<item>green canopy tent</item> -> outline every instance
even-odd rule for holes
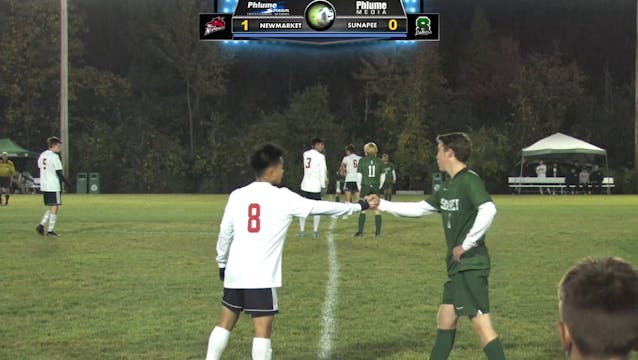
[[[32,152],[23,148],[8,138],[0,139],[0,153],[7,152],[10,158],[32,158],[37,156],[37,153]]]

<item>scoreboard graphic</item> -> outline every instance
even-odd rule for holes
[[[275,40],[317,43],[321,44],[350,41],[371,40],[411,40],[438,41],[440,25],[438,13],[407,13],[404,4],[401,0],[370,1],[364,0],[285,0],[281,1],[267,0],[238,0],[234,13],[212,13],[199,15],[199,28],[200,40]]]

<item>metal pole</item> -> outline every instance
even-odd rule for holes
[[[634,76],[635,84],[635,129],[634,144],[635,148],[634,157],[634,164],[635,188],[635,192],[638,193],[638,0],[636,2],[636,26],[635,59],[635,78]]]
[[[68,178],[69,174],[69,145],[68,122],[68,19],[67,0],[60,0],[60,135],[62,143],[62,160],[64,173]]]

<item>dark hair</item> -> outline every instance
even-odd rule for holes
[[[561,319],[567,327],[574,343],[582,355],[593,357],[627,356],[634,347],[638,346],[638,271],[628,263],[620,259],[607,257],[585,259],[570,269],[564,276],[559,285],[559,299],[561,303]]]
[[[314,147],[318,144],[323,143],[322,139],[318,138],[313,138],[311,142],[312,146],[313,147]]]
[[[355,148],[353,144],[350,144],[346,146],[345,150],[351,153],[354,153]]]
[[[63,142],[57,137],[54,136],[47,139],[47,144],[49,148],[50,148],[58,144],[60,144]]]
[[[257,148],[251,156],[249,161],[250,165],[255,172],[256,176],[261,176],[267,168],[279,164],[282,160],[283,151],[278,147],[274,145],[270,144],[266,144],[258,148]]]
[[[469,137],[466,133],[458,132],[452,132],[454,133],[443,134],[436,137],[437,142],[441,142],[446,149],[451,149],[455,152],[455,157],[461,162],[466,163],[469,159],[471,152],[472,145]]]

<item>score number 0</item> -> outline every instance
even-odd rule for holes
[[[395,19],[390,19],[388,23],[388,26],[389,30],[394,31],[396,31],[398,28],[398,21]]]

